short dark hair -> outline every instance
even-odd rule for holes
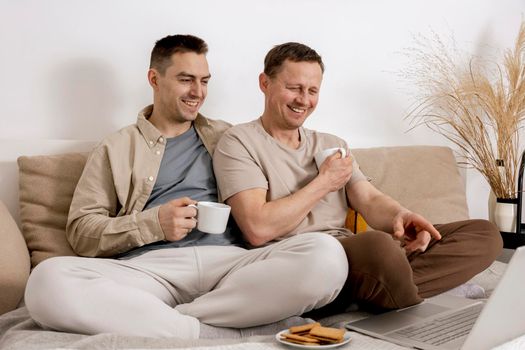
[[[208,47],[205,41],[193,35],[169,35],[157,41],[151,53],[150,64],[150,68],[156,69],[159,73],[164,74],[166,69],[171,63],[171,58],[173,54],[178,53],[193,52],[199,54],[206,54],[208,51]]]
[[[324,73],[324,65],[321,56],[313,49],[303,44],[295,42],[288,42],[273,47],[267,54],[264,61],[264,72],[267,76],[272,77],[276,75],[285,61],[289,60],[293,62],[317,62],[320,66],[322,72]]]

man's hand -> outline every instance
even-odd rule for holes
[[[196,225],[196,221],[195,217],[197,213],[196,209],[192,207],[188,207],[188,205],[198,203],[188,197],[183,197],[171,201],[161,206],[158,213],[159,221],[167,241],[177,241],[183,239]]]
[[[441,236],[431,223],[420,215],[411,212],[407,210],[403,210],[396,215],[393,220],[393,236],[404,243],[404,249],[409,253],[419,250],[419,251],[424,252],[427,248],[432,237],[437,240],[441,240]]]
[[[344,158],[341,158],[341,152],[337,152],[326,159],[322,164],[319,170],[319,177],[323,179],[330,192],[336,191],[342,188],[350,179],[352,175],[352,159],[348,156]]]

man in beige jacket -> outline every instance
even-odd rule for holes
[[[260,249],[248,250],[243,247],[234,225],[229,225],[224,234],[207,234],[196,229],[196,210],[190,206],[198,201],[217,201],[216,181],[212,169],[212,156],[218,139],[229,126],[226,122],[208,119],[198,113],[206,97],[210,74],[206,57],[207,45],[199,38],[189,35],[175,35],[158,40],[152,52],[148,80],[153,90],[153,104],[140,112],[136,123],[121,130],[102,141],[90,155],[73,197],[67,225],[67,237],[73,248],[81,257],[61,257],[49,259],[38,265],[29,278],[25,298],[28,309],[34,320],[45,327],[63,331],[91,334],[107,332],[140,336],[194,338],[219,336],[217,329],[208,325],[224,327],[251,327],[286,320],[260,332],[274,331],[298,320],[286,318],[320,307],[334,300],[344,284],[347,273],[347,263],[344,252],[337,240],[327,235],[315,234],[297,236]],[[223,330],[221,336],[236,336],[232,331]]]

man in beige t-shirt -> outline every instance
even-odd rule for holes
[[[399,308],[415,304],[428,297],[460,285],[491,264],[502,249],[501,237],[495,226],[485,220],[471,220],[435,226],[421,216],[406,209],[393,199],[382,193],[366,180],[352,156],[342,158],[339,152],[327,158],[317,170],[313,157],[318,151],[335,147],[347,147],[345,141],[335,136],[306,129],[302,125],[317,106],[324,68],[321,58],[313,49],[298,43],[285,43],[270,50],[265,59],[264,71],[259,77],[260,88],[265,96],[265,107],[262,116],[254,121],[231,128],[224,133],[217,146],[213,159],[221,199],[232,206],[232,212],[247,242],[256,247],[308,232],[324,232],[337,237],[345,249],[349,264],[349,274],[344,289],[332,306],[338,311],[354,302],[361,302],[376,308]],[[343,226],[349,206],[359,212],[375,230],[355,236]]]

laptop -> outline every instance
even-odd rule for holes
[[[420,349],[453,349],[474,350],[490,349],[525,334],[525,322],[523,316],[525,312],[525,247],[518,247],[514,253],[500,281],[488,301],[475,300],[443,294],[427,299],[423,303],[403,309],[391,311],[346,324],[347,329],[382,339],[404,346]]]

